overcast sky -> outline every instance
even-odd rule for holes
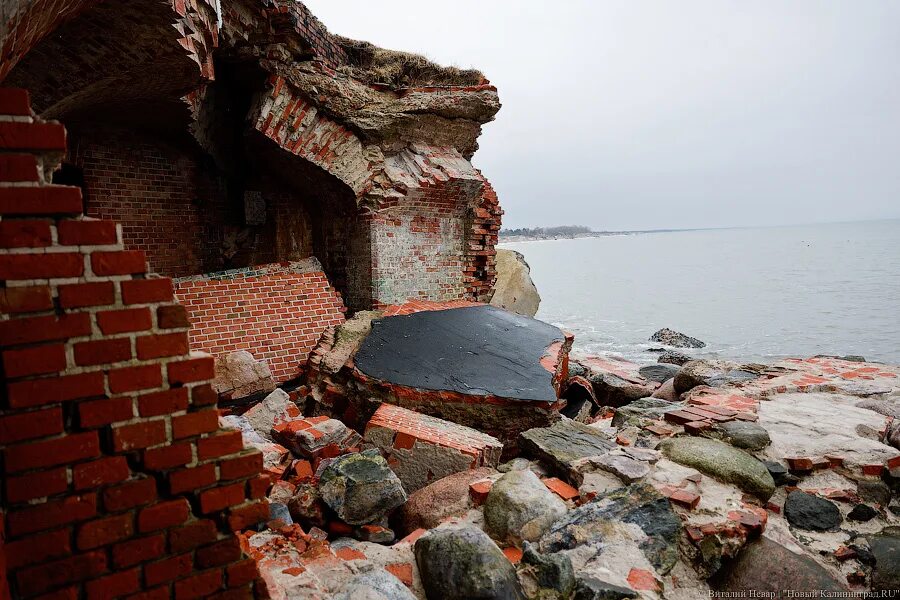
[[[504,227],[579,224],[610,230],[784,224],[900,217],[900,0],[759,0],[655,0],[452,0],[438,3],[419,0],[308,0],[307,5],[334,32],[392,48],[418,52],[442,64],[479,68],[499,89],[502,107],[495,121],[485,127],[474,162],[495,185],[506,213]]]

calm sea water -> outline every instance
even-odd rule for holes
[[[869,359],[900,364],[900,220],[767,228],[673,232],[502,244],[524,254],[543,300],[537,317],[572,331],[576,336],[576,350],[617,355],[642,362],[656,362],[648,337],[659,328],[669,327],[705,341],[708,345],[694,355],[770,362],[780,357],[822,354],[860,354]]]

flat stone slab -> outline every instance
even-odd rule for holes
[[[397,385],[426,390],[454,392],[467,395],[490,396],[523,401],[557,402],[558,394],[554,384],[555,368],[562,356],[554,356],[554,344],[561,348],[566,341],[564,333],[554,326],[491,306],[479,305],[443,310],[431,310],[373,320],[371,332],[362,343],[354,359],[356,368],[366,376]]]
[[[568,419],[564,419],[547,428],[534,428],[521,433],[519,437],[520,446],[526,454],[538,459],[546,460],[563,474],[567,476],[574,463],[580,459],[605,455],[617,445],[595,428]]]

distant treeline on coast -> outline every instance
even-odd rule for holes
[[[589,227],[577,225],[564,225],[562,226],[527,228],[504,229],[500,231],[500,237],[519,237],[536,238],[540,239],[545,238],[567,238],[596,233]]]

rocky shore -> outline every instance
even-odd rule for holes
[[[314,393],[315,378],[296,390],[276,389],[248,410],[221,417],[223,425],[243,431],[244,443],[262,450],[269,479],[270,521],[240,534],[245,551],[255,557],[272,598],[452,599],[479,598],[579,599],[655,598],[694,599],[716,592],[799,590],[881,591],[900,588],[900,386],[900,368],[851,357],[794,358],[768,365],[690,359],[678,349],[703,343],[668,329],[652,336],[667,349],[656,364],[642,366],[614,358],[571,354],[561,394],[567,404],[544,426],[521,428],[513,458],[502,450],[507,444],[474,428],[379,401],[375,414],[357,430],[328,415],[304,416],[300,400]],[[230,360],[222,389],[266,389],[264,369],[246,357],[243,371]],[[348,366],[359,348],[331,347],[323,352],[319,362]]]

